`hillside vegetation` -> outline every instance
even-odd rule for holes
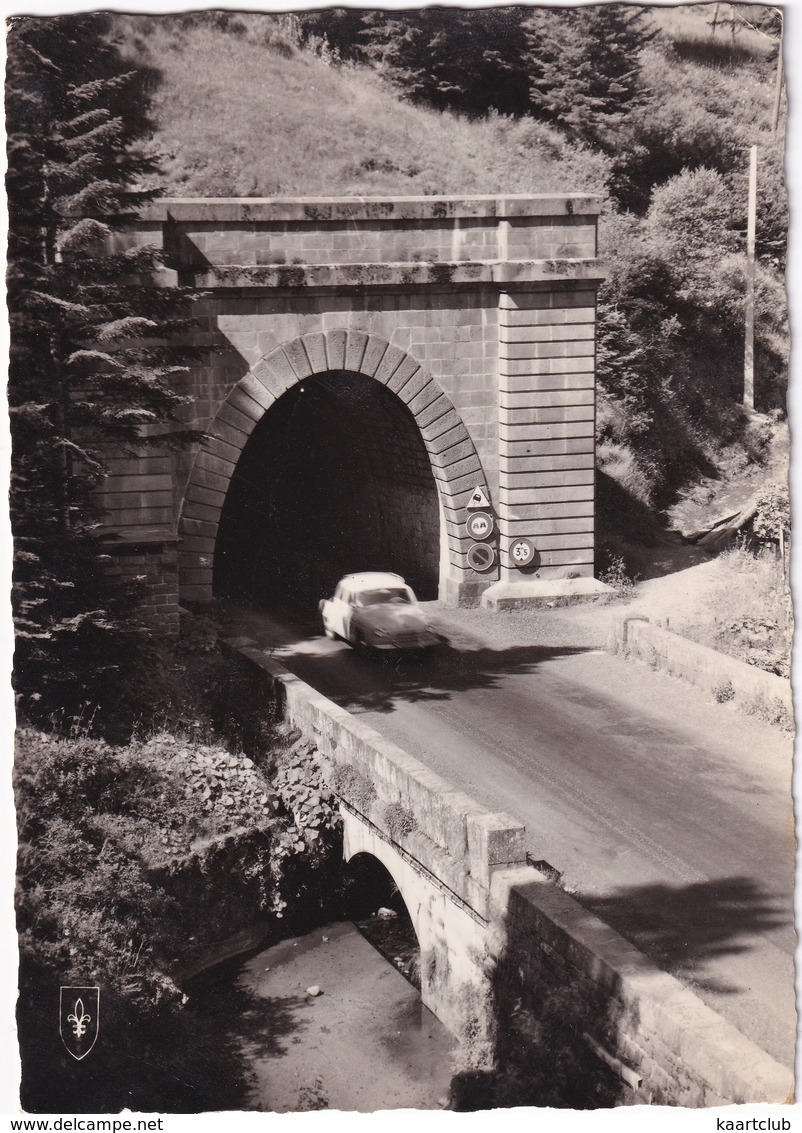
[[[599,297],[599,465],[638,504],[663,512],[699,481],[766,458],[774,428],[741,409],[748,146],[759,145],[758,266],[756,308],[757,410],[783,415],[787,359],[786,307],[783,280],[786,229],[782,130],[771,130],[778,26],[768,7],[721,5],[717,29],[711,29],[712,5],[649,9],[606,6],[577,9],[421,10],[407,13],[333,9],[287,16],[213,12],[184,16],[116,18],[120,43],[138,67],[148,67],[156,148],[163,152],[167,193],[178,195],[338,195],[597,192],[604,201],[600,243],[611,267]]]
[[[364,66],[333,66],[314,51],[290,46],[275,17],[241,15],[250,33],[237,33],[215,25],[183,22],[169,17],[130,17],[132,36],[122,38],[138,63],[150,66],[156,147],[167,156],[163,164],[167,192],[174,195],[217,196],[436,194],[518,192],[603,191],[607,174],[605,159],[567,144],[556,130],[533,120],[516,120],[495,114],[481,121],[404,102],[384,79]]]

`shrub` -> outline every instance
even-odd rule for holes
[[[396,841],[409,835],[415,830],[417,823],[413,813],[398,802],[385,805],[384,818],[391,836]]]
[[[741,541],[720,555],[710,576],[704,604],[683,621],[677,620],[673,627],[677,632],[743,661],[784,677],[789,675],[793,622],[791,599],[781,563],[772,550],[763,550],[755,554]]]
[[[371,807],[376,798],[376,792],[375,787],[371,780],[364,776],[355,768],[350,765],[338,765],[335,769],[332,784],[336,792],[344,798],[365,815],[369,815]]]
[[[726,703],[732,700],[735,695],[735,691],[731,681],[725,680],[714,687],[713,692],[714,697],[718,703]]]
[[[773,484],[762,491],[755,500],[757,510],[753,525],[754,534],[762,539],[778,539],[781,531],[786,538],[790,533],[791,520],[789,491],[786,484]]]
[[[783,731],[793,732],[795,728],[793,716],[788,710],[783,701],[778,698],[768,698],[759,694],[744,701],[742,705],[743,711],[748,715],[753,716],[775,726],[780,727]]]
[[[625,561],[621,556],[611,555],[608,559],[607,565],[602,568],[598,574],[599,580],[612,588],[615,598],[619,600],[631,600],[634,596],[638,584],[629,574]]]
[[[655,468],[646,460],[641,460],[627,445],[610,442],[603,442],[597,446],[597,462],[599,469],[616,481],[627,493],[647,506],[652,506],[655,484]]]

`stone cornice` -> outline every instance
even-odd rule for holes
[[[598,215],[601,210],[601,198],[597,194],[564,194],[477,196],[324,197],[316,198],[165,198],[142,209],[142,221],[188,221],[206,223],[227,222],[257,223],[292,222],[321,223],[348,220],[430,220],[464,218],[485,218],[513,219],[519,217],[582,215]]]
[[[205,289],[226,288],[259,288],[284,289],[307,288],[351,288],[387,286],[501,285],[581,281],[597,284],[607,276],[603,259],[595,258],[518,261],[370,263],[200,266],[192,270],[194,286]]]

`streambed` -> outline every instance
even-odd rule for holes
[[[338,922],[260,950],[241,962],[224,964],[216,975],[205,972],[193,996],[195,1012],[205,1015],[203,985],[214,978],[215,994],[208,999],[208,1010],[220,1013],[220,1026],[241,1055],[245,1087],[239,1108],[278,1113],[325,1109],[367,1112],[396,1108],[441,1109],[448,1100],[456,1041],[422,1003],[414,985],[372,946],[353,922]],[[306,989],[318,987],[321,994],[311,996]],[[401,955],[399,967],[409,967],[409,961]],[[237,1004],[236,1013],[225,1009]]]

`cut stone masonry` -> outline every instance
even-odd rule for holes
[[[114,238],[121,244],[161,242],[173,268],[158,282],[196,289],[197,344],[210,352],[181,383],[190,399],[185,425],[208,434],[202,444],[187,453],[118,461],[103,493],[110,528],[139,543],[148,538],[154,547],[178,539],[180,601],[207,602],[215,595],[215,556],[221,517],[235,468],[249,439],[280,397],[317,374],[357,373],[381,384],[409,409],[427,451],[440,505],[440,544],[430,547],[442,599],[451,605],[477,601],[485,591],[488,606],[549,596],[557,582],[592,591],[594,563],[594,447],[595,293],[604,272],[596,256],[597,198],[580,195],[301,199],[167,200],[150,207],[135,228]],[[492,566],[478,571],[468,563],[467,500],[478,485],[487,493],[497,525]],[[510,556],[510,545],[522,537],[534,544],[537,559],[524,571]],[[397,539],[406,538],[399,520]]]

